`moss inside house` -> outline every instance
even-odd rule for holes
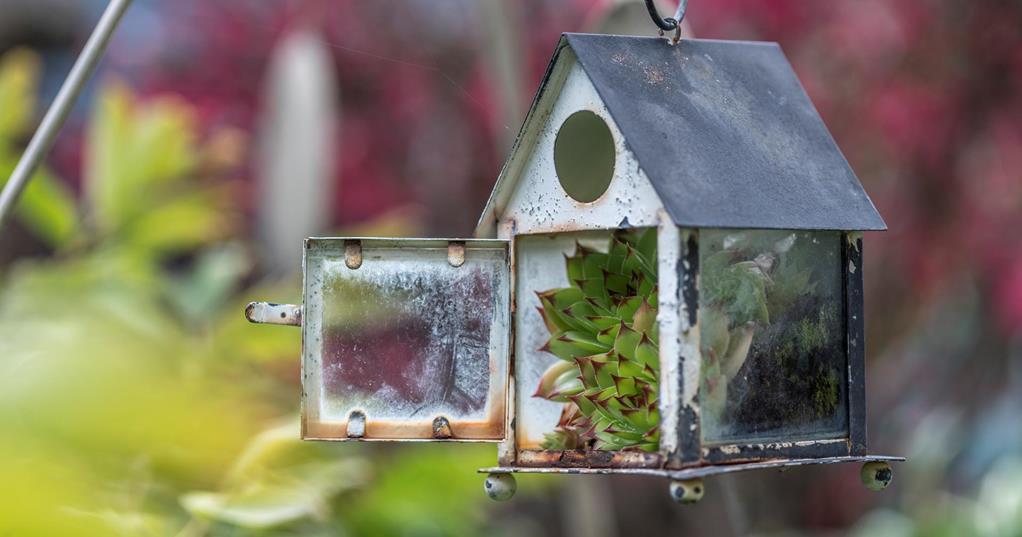
[[[701,421],[704,442],[717,443],[822,438],[842,435],[847,428],[846,395],[843,381],[846,364],[839,233],[828,232],[706,230],[700,236],[700,317],[702,366],[700,383]]]

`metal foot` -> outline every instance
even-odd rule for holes
[[[484,489],[486,493],[492,500],[499,501],[506,501],[511,499],[515,493],[517,488],[516,480],[512,474],[508,473],[490,473],[484,482]]]
[[[704,487],[702,479],[694,479],[690,480],[671,480],[669,487],[669,492],[672,499],[677,502],[683,504],[692,504],[701,500],[704,494]]]
[[[890,465],[884,461],[873,461],[865,463],[862,467],[860,474],[862,482],[867,489],[874,491],[880,491],[884,489],[889,485],[893,478],[893,471]]]

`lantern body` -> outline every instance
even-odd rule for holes
[[[258,321],[303,325],[303,435],[311,439],[342,440],[488,441],[498,443],[498,472],[641,473],[690,479],[713,473],[811,463],[890,460],[866,455],[861,232],[886,228],[776,44],[690,40],[673,46],[660,39],[568,34],[561,40],[534,103],[480,219],[475,239],[310,239],[305,242],[305,308],[265,305],[249,316]],[[655,351],[641,374],[622,364],[637,347],[623,350],[614,337],[590,348],[604,376],[585,372],[589,357],[560,354],[549,343],[565,330],[551,315],[590,327],[618,314],[630,331],[638,322],[621,299],[608,299],[599,314],[569,314],[542,300],[554,290],[575,287],[589,298],[596,280],[609,288],[615,284],[656,312],[640,337]],[[618,277],[625,264],[607,265],[599,277],[573,275],[572,258],[588,251],[614,258],[613,248],[633,248],[645,255],[644,273],[655,285]],[[558,382],[570,385],[574,360],[588,400],[607,405],[595,410],[549,391],[551,369],[564,373]],[[594,424],[583,441],[569,447],[549,441],[567,424]],[[642,401],[643,427],[621,429],[621,416],[634,417]],[[622,237],[646,237],[644,245],[621,246]]]

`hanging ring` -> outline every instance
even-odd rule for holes
[[[688,0],[680,0],[678,7],[673,17],[665,18],[661,18],[653,0],[645,0],[645,4],[650,16],[659,29],[658,32],[661,37],[666,32],[673,30],[675,33],[671,42],[675,44],[681,39],[681,23],[686,15]]]

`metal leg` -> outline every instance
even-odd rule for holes
[[[484,482],[484,490],[489,497],[496,501],[506,501],[512,498],[516,491],[517,487],[515,477],[510,473],[490,473]]]
[[[890,465],[885,461],[872,461],[864,464],[861,469],[860,475],[863,485],[868,489],[874,491],[880,491],[886,488],[893,479],[893,471]]]
[[[689,480],[672,480],[669,485],[669,494],[674,501],[684,504],[691,504],[699,502],[703,497],[705,490],[703,480],[698,478]]]
[[[131,4],[131,0],[111,0],[54,100],[41,122],[0,195],[0,229],[13,208],[18,198],[42,160],[48,152],[85,84],[88,80],[106,49],[112,35],[124,13]]]

